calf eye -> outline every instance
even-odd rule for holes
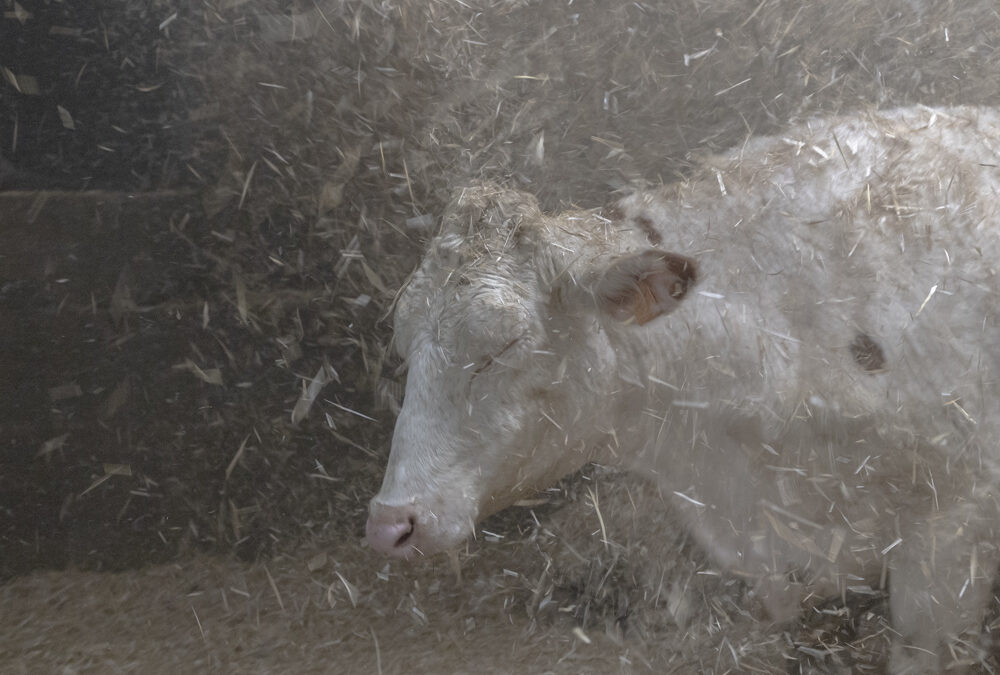
[[[491,367],[494,363],[519,342],[522,338],[518,337],[509,342],[496,354],[485,358],[478,364],[473,372],[473,377],[480,374],[485,370]]]

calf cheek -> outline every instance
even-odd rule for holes
[[[489,489],[481,507],[481,516],[488,515],[514,503],[520,498],[552,486],[560,479],[576,471],[590,460],[590,444],[572,434],[573,423],[554,402],[552,395],[542,395],[537,392],[525,392],[523,405],[508,409],[506,423],[493,426],[489,436],[482,439],[484,448],[489,448],[479,470],[488,482]]]

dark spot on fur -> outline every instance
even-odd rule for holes
[[[654,246],[662,243],[662,236],[655,228],[652,220],[647,215],[640,215],[635,218],[636,222],[646,235],[650,243]]]
[[[859,333],[855,337],[850,346],[851,353],[855,361],[866,371],[873,373],[884,371],[886,367],[886,358],[883,350],[879,344],[867,334]]]
[[[531,388],[528,393],[529,399],[536,402],[547,402],[552,398],[552,394],[550,390],[540,387]]]

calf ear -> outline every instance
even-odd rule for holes
[[[623,322],[633,318],[641,325],[675,310],[690,288],[697,281],[697,268],[695,260],[673,253],[651,249],[615,260],[604,273],[596,287],[595,293],[599,308],[613,317]]]

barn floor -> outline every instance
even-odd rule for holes
[[[14,673],[55,672],[219,672],[452,673],[879,672],[888,639],[881,604],[818,608],[806,624],[776,627],[760,620],[745,585],[719,575],[687,546],[681,534],[660,528],[651,534],[672,549],[651,551],[615,542],[606,548],[584,529],[597,523],[593,505],[571,504],[524,538],[475,543],[458,556],[459,577],[451,560],[436,560],[414,565],[388,561],[359,546],[357,538],[317,542],[255,564],[195,555],[171,564],[112,574],[74,571],[31,574],[0,587],[0,603],[5,609],[0,642],[0,671]],[[644,497],[619,481],[591,477],[607,508],[619,510],[605,524],[628,538],[650,526],[621,502]]]
[[[803,3],[792,0],[687,0],[625,1],[439,0],[151,0],[100,9],[88,4],[4,0],[0,29],[0,490],[0,672],[118,672],[569,673],[884,672],[888,635],[884,597],[857,597],[809,608],[794,625],[771,626],[756,607],[752,587],[715,570],[669,519],[669,508],[650,486],[594,466],[540,496],[536,507],[511,509],[482,523],[478,540],[454,556],[410,565],[378,558],[361,542],[367,503],[378,487],[404,379],[390,348],[392,298],[417,261],[453,188],[489,179],[534,192],[546,209],[605,204],[630,186],[682,179],[695,159],[814,115],[902,105],[1000,104],[1000,17],[992,0],[903,0]],[[328,382],[311,406],[302,406],[304,386],[320,377]],[[995,606],[986,625],[997,631]]]

